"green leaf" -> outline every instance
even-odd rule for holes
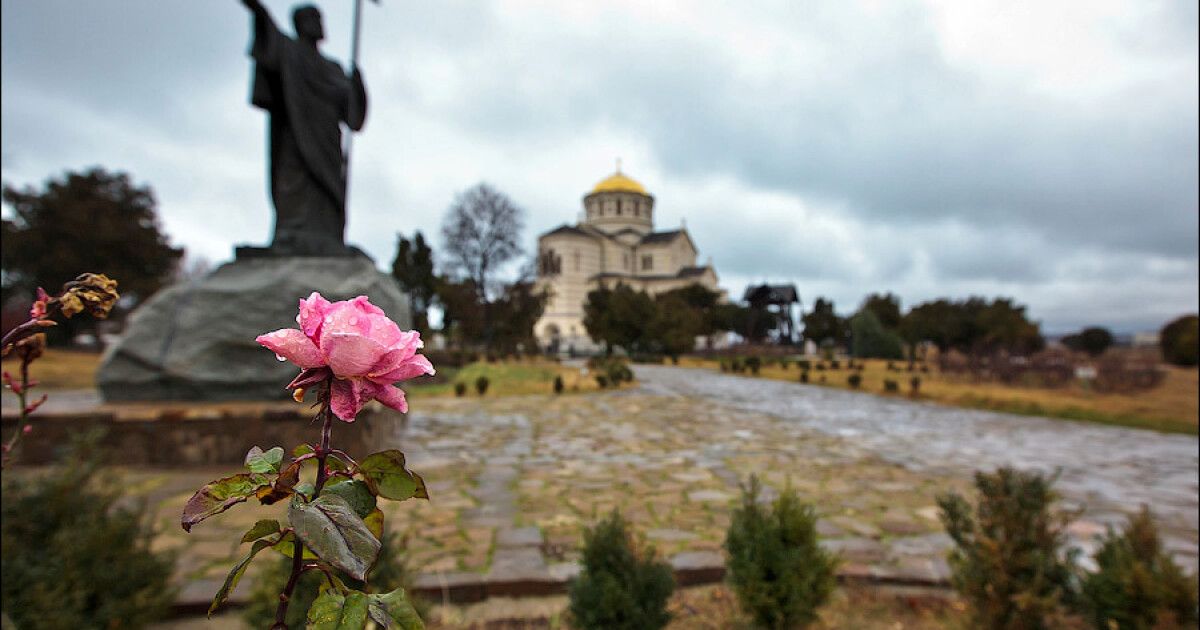
[[[362,630],[366,626],[368,611],[368,595],[357,591],[350,591],[345,597],[333,590],[325,590],[310,606],[307,618],[309,630]]]
[[[209,617],[222,605],[227,601],[240,580],[249,564],[256,554],[262,550],[273,545],[275,541],[264,539],[255,541],[248,555],[236,564],[227,576],[222,586],[215,595],[207,613]]]
[[[289,559],[294,557],[295,536],[293,532],[288,532],[276,543],[273,545],[273,549],[277,551]],[[319,558],[307,547],[303,547],[302,559],[307,560],[315,560]]]
[[[297,446],[292,450],[293,457],[297,458],[303,455],[315,453],[314,447],[309,444],[305,443]]]
[[[312,496],[315,491],[315,486],[309,482],[300,482],[294,488],[294,492],[297,494],[303,495],[306,499]]]
[[[352,477],[342,474],[335,474],[328,477],[323,488],[327,490],[332,487],[339,484],[346,483],[352,480]]]
[[[364,522],[369,530],[378,540],[382,540],[384,523],[384,514],[380,509],[376,508],[364,518]]]
[[[262,538],[267,535],[279,533],[281,529],[279,522],[274,519],[263,519],[256,522],[242,537],[241,542],[246,543]]]
[[[414,497],[428,499],[428,494],[423,479],[418,475],[406,469],[404,453],[393,449],[371,454],[360,463],[359,469],[373,489],[379,496],[389,499],[401,501]]]
[[[376,497],[371,492],[366,483],[360,480],[354,480],[330,486],[326,485],[322,494],[331,494],[343,497],[358,516],[364,518],[376,509]]]
[[[222,512],[239,503],[247,500],[260,489],[269,486],[272,480],[270,475],[254,473],[241,473],[208,483],[195,493],[185,505],[181,520],[182,527],[189,532],[193,525],[209,517]]]
[[[250,449],[245,458],[245,467],[253,473],[278,473],[280,468],[284,454],[284,449],[281,447],[274,447],[264,453],[259,446],[255,446]]]
[[[368,613],[371,619],[384,628],[398,628],[402,630],[424,630],[424,625],[416,611],[409,601],[403,588],[399,588],[389,593],[368,595]]]
[[[358,580],[364,580],[366,572],[374,562],[379,552],[380,544],[346,500],[338,495],[326,494],[307,504],[298,498],[293,498],[288,511],[290,522],[300,540],[319,557]]]
[[[292,495],[299,479],[300,470],[303,462],[294,459],[277,477],[271,487],[260,489],[256,494],[263,505],[270,505]]]
[[[326,466],[332,471],[349,471],[349,465],[336,455],[331,453],[326,458]]]

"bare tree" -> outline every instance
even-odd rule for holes
[[[519,243],[524,211],[502,193],[485,183],[479,183],[456,197],[443,222],[442,231],[450,271],[473,280],[480,304],[487,304],[490,275],[498,268],[519,255],[522,250]]]

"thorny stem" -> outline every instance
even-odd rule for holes
[[[3,448],[3,462],[7,463],[9,458],[28,425],[29,411],[27,404],[30,359],[22,357],[20,369],[21,385],[17,394],[20,413],[17,429]]]
[[[315,453],[317,460],[317,477],[311,500],[315,500],[319,495],[328,477],[326,469],[326,458],[331,451],[330,446],[333,422],[333,414],[330,408],[330,382],[326,381],[320,388],[318,396],[321,409],[317,414],[322,420],[321,442]],[[304,548],[300,539],[297,535],[294,544],[292,570],[288,581],[279,597],[275,623],[270,630],[288,630],[285,620],[289,603],[298,580],[304,569],[302,559]]]
[[[42,328],[56,324],[51,320],[34,318],[14,328],[6,334],[0,342],[0,348],[2,348],[7,352],[12,345],[25,338],[40,332]]]

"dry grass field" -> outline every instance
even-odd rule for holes
[[[564,384],[564,393],[599,390],[596,380],[579,369],[540,359],[529,359],[494,363],[478,362],[459,368],[438,368],[443,377],[429,384],[418,380],[404,384],[411,397],[454,396],[454,383],[463,381],[467,386],[469,395],[475,395],[474,384],[478,377],[485,376],[490,380],[487,395],[494,396],[552,393],[554,376],[562,376]],[[95,376],[101,357],[100,353],[53,349],[49,349],[31,368],[31,378],[37,380],[43,392],[68,389],[89,389],[95,387]],[[3,359],[3,370],[16,374],[20,364],[13,355]]]
[[[95,386],[95,374],[99,364],[101,355],[95,352],[53,349],[47,349],[44,355],[30,367],[30,378],[37,381],[43,390],[64,389],[87,389]],[[20,363],[13,354],[3,359],[3,370],[17,376]]]
[[[1167,375],[1162,384],[1151,390],[1134,393],[1099,393],[1079,383],[1056,389],[971,381],[969,377],[941,375],[934,366],[926,373],[905,371],[905,362],[894,362],[899,371],[889,371],[884,360],[865,360],[859,391],[885,395],[885,380],[895,380],[900,392],[886,395],[911,396],[910,381],[915,375],[921,377],[918,399],[949,405],[1029,415],[1037,415],[1196,435],[1200,416],[1200,374],[1197,369],[1162,366]],[[851,373],[842,360],[840,370],[809,370],[810,384],[852,389],[847,380]],[[799,381],[800,369],[794,364],[785,368],[773,364],[761,367],[758,377],[792,381]],[[685,357],[679,361],[681,366],[719,369],[718,360]]]
[[[934,367],[927,373],[904,371],[904,362],[895,362],[900,371],[889,371],[885,360],[866,360],[859,391],[885,395],[884,380],[895,380],[900,392],[886,395],[910,396],[910,381],[913,376],[921,377],[919,399],[942,404],[1030,415],[1037,415],[1196,435],[1200,418],[1200,371],[1163,365],[1167,375],[1162,384],[1152,390],[1134,393],[1099,393],[1079,383],[1056,389],[973,382],[968,377],[941,375]],[[458,369],[442,369],[445,378],[436,383],[411,382],[406,387],[412,396],[454,396],[454,382],[466,383],[469,395],[475,395],[474,384],[479,376],[486,376],[490,383],[487,395],[496,396],[546,393],[552,391],[554,376],[562,376],[565,392],[598,391],[594,378],[578,369],[539,359],[493,363],[477,362]],[[51,349],[33,366],[31,374],[45,391],[60,389],[85,389],[94,387],[95,373],[101,356],[97,353]],[[810,370],[810,384],[851,389],[844,360],[840,370]],[[773,363],[762,367],[758,377],[798,382],[800,371],[794,363],[785,369]],[[720,366],[716,360],[683,357],[679,366],[717,370]],[[19,364],[12,356],[4,358],[3,369],[14,373]]]

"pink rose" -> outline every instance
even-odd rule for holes
[[[256,337],[256,341],[276,353],[278,359],[291,361],[304,370],[288,388],[301,387],[319,382],[332,374],[331,405],[333,412],[342,420],[352,422],[365,404],[373,399],[399,411],[407,412],[407,405],[404,392],[392,384],[424,374],[434,374],[435,370],[425,356],[415,353],[424,346],[418,331],[403,331],[365,296],[331,303],[315,291],[307,300],[300,299],[297,319],[300,329],[282,329]]]

